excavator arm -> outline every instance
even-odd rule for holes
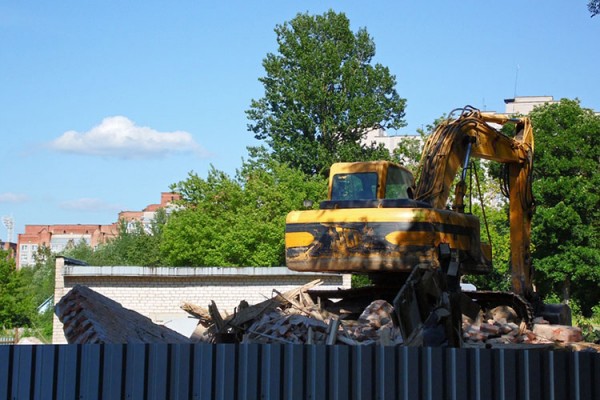
[[[420,172],[414,199],[430,204],[433,208],[442,209],[447,207],[450,191],[460,168],[463,168],[460,181],[455,188],[454,211],[464,212],[463,200],[465,192],[465,182],[466,168],[471,158],[479,158],[504,163],[507,178],[506,186],[509,196],[510,218],[510,239],[512,272],[511,281],[514,293],[530,299],[533,293],[532,270],[530,251],[530,231],[534,204],[531,186],[533,159],[533,131],[528,118],[510,118],[504,115],[484,113],[467,105],[456,119],[449,119],[441,124],[426,142],[421,159]],[[492,124],[501,127],[509,123],[516,124],[516,134],[512,138],[504,134]]]

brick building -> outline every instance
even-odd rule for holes
[[[67,224],[63,225],[25,225],[25,233],[18,235],[17,258],[17,269],[26,266],[30,266],[34,264],[34,257],[40,246],[48,246],[53,253],[57,253],[63,250],[68,244],[77,244],[84,240],[89,245],[93,247],[105,242],[108,239],[116,236],[117,232],[117,223],[109,225]]]
[[[121,211],[118,216],[118,221],[124,221],[129,224],[133,222],[141,222],[144,227],[148,230],[155,217],[156,213],[159,209],[165,209],[168,215],[173,209],[174,205],[174,201],[179,200],[181,197],[178,193],[164,192],[161,195],[161,202],[158,204],[151,204],[149,205],[141,211]]]
[[[181,197],[175,193],[161,193],[161,202],[157,204],[150,204],[141,211],[121,211],[117,217],[117,222],[107,225],[81,224],[35,225],[25,225],[25,233],[18,235],[16,263],[17,269],[26,266],[32,266],[35,262],[34,256],[41,246],[48,246],[53,253],[58,253],[64,250],[68,244],[77,244],[84,241],[93,248],[109,239],[118,236],[118,221],[124,220],[128,223],[139,221],[145,226],[149,226],[158,210],[164,208],[169,212],[172,207],[171,203]]]

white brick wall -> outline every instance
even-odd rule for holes
[[[126,308],[134,310],[158,323],[164,323],[172,319],[185,318],[188,314],[180,309],[181,302],[187,301],[206,308],[213,299],[221,311],[232,312],[242,299],[251,304],[255,304],[273,296],[273,289],[283,292],[297,287],[316,279],[321,279],[325,283],[318,288],[323,289],[350,288],[350,275],[289,272],[285,267],[268,268],[167,268],[64,266],[64,258],[57,258],[55,299],[56,303],[76,284],[84,285],[120,303]],[[53,344],[66,343],[60,322],[55,315],[53,334]]]

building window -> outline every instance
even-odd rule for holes
[[[28,245],[24,244],[22,245],[21,246],[21,252],[25,252],[28,251]]]

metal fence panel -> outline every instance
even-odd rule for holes
[[[163,344],[109,345],[80,345],[0,346],[0,399],[266,399],[449,399],[453,400],[490,399],[600,399],[600,354],[534,350],[509,350],[307,345]]]
[[[101,396],[98,398],[111,399],[116,399],[121,398],[124,391],[125,378],[125,355],[126,357],[125,345],[117,344],[101,345],[103,352],[102,367],[99,373],[102,373]]]
[[[11,394],[12,370],[12,354],[14,346],[0,346],[0,399],[8,399]]]
[[[57,399],[63,399],[68,400],[75,399],[78,397],[80,378],[78,373],[79,369],[80,351],[82,345],[57,345],[58,354],[55,395]],[[16,346],[15,354],[19,352],[21,346]],[[121,373],[125,373],[124,369]]]
[[[13,360],[13,371],[17,372],[12,374],[12,383],[13,392],[17,398],[29,399],[32,395],[31,390],[33,386],[33,382],[35,378],[35,353],[32,345],[25,345],[19,349],[20,351],[15,352]]]
[[[213,387],[212,385],[214,373],[215,350],[216,346],[204,345],[197,345],[192,347],[193,362],[192,383],[192,399],[213,399]]]
[[[79,399],[93,399],[98,398],[101,393],[101,384],[102,374],[100,373],[102,364],[102,348],[98,346],[82,346],[81,351],[81,357],[79,373],[80,387],[79,393],[80,393]]]
[[[57,346],[42,346],[35,348],[36,352],[34,391],[34,398],[44,400],[53,398],[55,393],[55,379],[57,356]]]
[[[239,348],[238,378],[238,398],[242,399],[255,400],[260,399],[260,369],[256,367],[259,365],[260,347],[258,344],[250,344]]]
[[[182,400],[191,398],[191,393],[192,353],[193,355],[192,345],[171,346],[169,373],[169,393],[168,398],[174,400]]]
[[[281,373],[282,369],[282,345],[275,344],[262,346],[260,359],[261,373],[261,394],[265,400],[279,400],[281,397],[280,389],[282,384]]]

